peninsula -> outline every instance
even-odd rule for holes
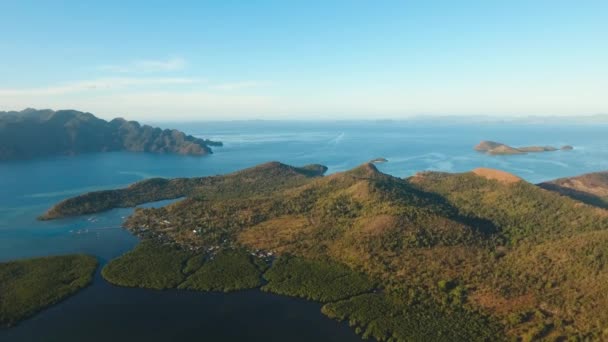
[[[516,147],[512,147],[508,145],[502,143],[491,141],[482,141],[473,148],[477,151],[482,152],[493,155],[510,155],[531,153],[538,152],[548,152],[560,150],[571,150],[574,148],[572,146],[568,145],[563,146],[559,149],[555,147],[549,146],[536,146]]]
[[[325,167],[317,165],[299,168],[272,162],[224,176],[198,178],[184,199],[161,208],[137,209],[125,222],[125,227],[142,238],[142,243],[134,250],[110,262],[101,272],[107,280],[118,285],[160,289],[179,288],[207,291],[228,291],[259,287],[264,291],[307,298],[323,303],[322,313],[338,320],[346,320],[361,336],[382,340],[404,341],[408,340],[493,341],[508,338],[526,340],[602,339],[608,319],[606,292],[608,288],[605,247],[608,242],[608,212],[530,183],[506,172],[484,168],[462,173],[422,172],[405,179],[383,174],[370,162],[348,171],[324,176]],[[70,214],[82,211],[77,207],[95,207],[96,195],[69,202]],[[59,206],[54,217],[62,217],[63,209]]]
[[[209,197],[228,197],[243,193],[250,194],[263,194],[287,186],[295,186],[303,183],[309,178],[321,176],[328,170],[326,166],[315,164],[299,167],[294,167],[276,162],[270,162],[256,167],[221,176],[170,179],[156,178],[149,179],[135,183],[124,189],[107,190],[91,192],[62,201],[51,208],[38,219],[45,220],[96,213],[116,208],[134,207],[140,204],[156,201],[172,199],[188,196],[194,196],[198,198]]]
[[[92,114],[71,110],[45,110],[28,109],[18,112],[0,112],[0,160],[23,159],[59,155],[73,155],[92,152],[123,151],[159,153],[169,153],[198,156],[212,153],[210,146],[222,146],[221,142],[197,138],[176,130],[162,129],[119,118],[109,121],[102,120]]]

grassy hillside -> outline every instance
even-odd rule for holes
[[[46,307],[59,301],[85,287],[91,282],[97,263],[94,257],[82,255],[67,255],[20,260],[0,263],[0,327],[15,325],[18,321],[30,316]]]
[[[538,335],[553,337],[564,336],[607,338],[608,312],[597,309],[608,305],[606,274],[608,251],[608,212],[543,189],[523,181],[512,183],[489,180],[471,173],[457,174],[426,173],[410,178],[412,183],[427,191],[433,191],[443,196],[463,214],[494,222],[506,240],[506,244],[494,250],[491,271],[474,281],[476,291],[469,297],[472,303],[505,318],[515,333],[530,337]]]
[[[476,266],[478,259],[485,256],[501,239],[492,223],[458,214],[458,209],[436,194],[421,190],[404,180],[380,173],[372,164],[366,164],[347,172],[320,178],[310,178],[268,191],[266,184],[272,184],[272,178],[264,178],[251,184],[255,191],[226,192],[216,195],[194,196],[163,208],[138,210],[127,222],[127,226],[144,237],[173,241],[184,247],[197,251],[241,247],[284,255],[294,255],[299,257],[298,261],[277,261],[264,277],[271,282],[263,288],[271,291],[323,301],[333,301],[354,296],[372,290],[364,278],[377,279],[382,288],[390,289],[419,288],[419,293],[436,292],[436,296],[419,297],[432,307],[436,303],[448,305],[461,301],[466,289],[462,285],[446,300],[436,284],[444,279],[451,280],[460,272],[472,273],[479,272]],[[321,257],[336,264],[338,268],[311,267]],[[354,271],[366,277],[336,277],[341,269]],[[442,253],[441,259],[430,254],[433,248]],[[315,274],[319,274],[319,282],[315,284]]]
[[[608,228],[608,220],[605,212],[578,202],[541,189],[534,185],[524,181],[514,182],[502,182],[478,176],[473,173],[453,174],[434,173],[430,172],[411,177],[409,181],[424,190],[435,192],[448,200],[450,204],[456,207],[461,214],[491,221],[500,229],[500,233],[505,236],[510,244],[516,244],[520,241],[538,242],[588,231]]]
[[[580,201],[589,204],[603,208],[608,208],[608,172],[596,172],[578,176],[562,178],[551,181],[540,183],[539,186],[545,189],[556,192]]]

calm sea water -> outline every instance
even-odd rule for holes
[[[378,166],[382,171],[402,177],[424,170],[459,172],[482,166],[496,168],[511,172],[531,182],[608,169],[607,125],[523,125],[505,124],[465,125],[411,122],[253,122],[222,122],[164,125],[181,129],[189,133],[223,141],[226,146],[215,149],[215,154],[206,158],[130,153],[107,153],[0,163],[0,261],[27,257],[79,252],[96,255],[102,263],[131,249],[138,240],[120,227],[122,220],[131,213],[132,209],[120,209],[97,215],[46,222],[36,221],[36,217],[57,201],[88,191],[118,187],[150,177],[185,177],[221,174],[273,160],[295,165],[318,163],[328,166],[330,173],[349,169],[375,157],[386,157],[390,162]],[[135,340],[164,341],[179,338],[207,340],[353,341],[358,339],[348,327],[325,318],[319,312],[320,305],[291,298],[248,291],[231,294],[202,293],[182,291],[155,291],[114,287],[106,283],[97,275],[93,285],[85,290],[13,328],[0,331],[0,341],[30,341]],[[471,150],[481,140],[495,140],[515,146],[532,145],[573,145],[576,150],[513,156],[487,156]]]

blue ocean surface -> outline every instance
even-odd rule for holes
[[[223,174],[269,161],[278,161],[297,166],[313,163],[326,164],[329,173],[344,171],[377,157],[387,158],[389,162],[377,165],[381,171],[400,177],[406,177],[425,170],[464,172],[477,167],[490,167],[510,172],[534,183],[561,177],[608,169],[608,125],[472,124],[402,121],[320,122],[239,121],[241,122],[163,123],[164,127],[176,128],[193,135],[223,141],[224,147],[215,147],[213,156],[199,157],[137,153],[101,153],[20,161],[0,162],[0,261],[29,257],[71,253],[85,253],[97,256],[102,264],[134,247],[138,240],[119,226],[133,209],[118,209],[103,213],[53,221],[37,221],[36,217],[58,201],[89,191],[121,187],[149,177],[187,177]],[[247,290],[236,294],[203,293],[184,291],[160,291],[120,288],[109,285],[97,274],[92,286],[10,329],[0,330],[0,341],[83,341],[132,340],[135,336],[154,342],[181,338],[220,341],[262,340],[267,341],[355,341],[360,339],[346,326],[321,316],[319,304]],[[539,145],[573,145],[575,150],[508,156],[490,156],[476,152],[471,148],[481,140],[494,140],[514,146]],[[165,205],[166,201],[147,205]]]

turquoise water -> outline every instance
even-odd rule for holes
[[[221,174],[273,160],[295,165],[319,163],[329,166],[329,173],[347,170],[375,157],[386,157],[390,162],[378,165],[382,171],[402,177],[424,170],[459,172],[482,166],[496,168],[511,172],[531,182],[538,182],[555,178],[608,169],[608,142],[605,125],[520,125],[506,124],[466,125],[395,122],[298,122],[222,122],[164,125],[223,142],[225,147],[215,148],[215,154],[205,158],[131,153],[107,153],[0,163],[0,261],[25,257],[79,252],[96,255],[102,263],[132,248],[138,241],[119,226],[132,209],[120,209],[96,215],[46,222],[36,221],[36,217],[57,201],[88,191],[118,187],[150,177],[185,177]],[[347,327],[321,317],[319,305],[283,297],[246,292],[236,295],[193,293],[182,291],[162,292],[112,287],[97,276],[93,286],[60,304],[11,329],[0,331],[0,339],[15,341],[38,340],[43,335],[45,340],[78,341],[99,329],[99,336],[129,336],[127,326],[142,326],[163,316],[150,340],[165,340],[173,336],[195,336],[209,333],[217,340],[241,340],[251,335],[263,340],[293,340],[293,331],[306,331],[301,340],[358,340]],[[515,146],[532,145],[573,145],[575,150],[512,156],[487,156],[471,150],[481,140],[495,140]],[[279,318],[282,326],[268,332],[269,323]],[[230,324],[221,325],[214,318],[221,312]],[[167,317],[168,312],[183,312],[172,319]],[[146,313],[125,315],[125,312],[137,313],[144,307]],[[253,315],[255,308],[269,307]],[[75,330],[74,325],[88,328]],[[111,317],[122,317],[119,323]],[[207,317],[203,323],[197,316]]]

